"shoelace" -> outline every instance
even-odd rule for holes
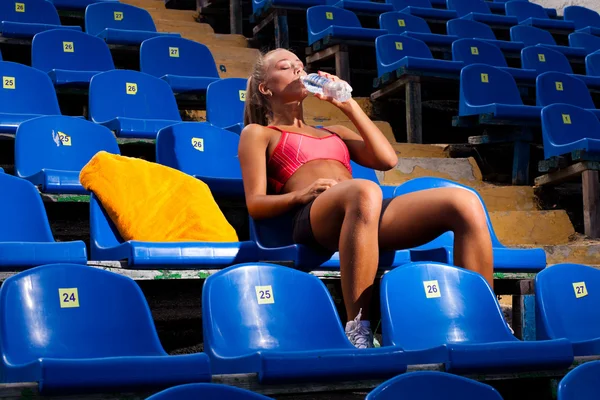
[[[372,347],[371,330],[368,328],[362,325],[360,321],[362,309],[360,309],[358,315],[353,321],[352,328],[346,333],[352,343],[358,348],[367,348]]]

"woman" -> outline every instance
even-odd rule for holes
[[[348,319],[345,330],[350,341],[358,348],[373,347],[373,337],[369,322],[369,307],[372,289],[378,265],[379,251],[411,248],[428,242],[450,229],[455,233],[454,264],[482,274],[489,284],[493,284],[493,265],[491,241],[483,208],[477,196],[460,188],[439,188],[407,194],[396,198],[382,200],[381,188],[371,181],[352,178],[350,159],[363,166],[379,170],[391,170],[397,163],[396,153],[382,133],[352,98],[344,103],[318,94],[319,99],[333,104],[346,114],[360,134],[342,126],[331,126],[321,130],[304,123],[302,103],[309,93],[298,78],[305,74],[303,63],[291,52],[277,48],[259,59],[248,82],[244,119],[245,127],[240,137],[239,153],[248,211],[253,219],[270,218],[290,211],[294,211],[293,234],[295,242],[310,246],[317,250],[339,251],[343,297]],[[335,76],[319,72],[324,76],[339,81]]]

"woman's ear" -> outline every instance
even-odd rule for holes
[[[272,96],[272,92],[268,89],[267,90],[266,86],[264,82],[258,85],[258,89],[260,92],[262,94],[266,96]]]

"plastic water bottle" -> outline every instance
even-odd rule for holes
[[[352,87],[345,82],[335,82],[327,78],[314,73],[300,77],[301,81],[308,91],[315,94],[318,93],[327,96],[329,96],[341,102],[345,102],[351,98]]]

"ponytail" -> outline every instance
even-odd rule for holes
[[[244,125],[246,126],[250,124],[258,124],[263,126],[267,126],[272,113],[270,104],[266,96],[260,92],[259,85],[264,82],[266,75],[264,61],[267,56],[274,51],[261,55],[254,65],[254,69],[249,79],[247,84],[244,114]]]

